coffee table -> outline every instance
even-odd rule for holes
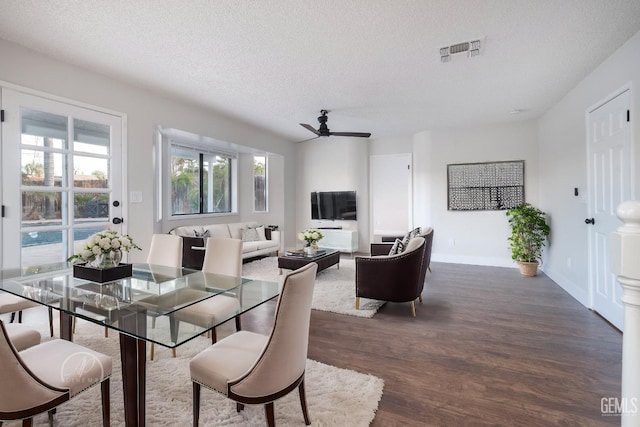
[[[316,255],[306,255],[292,254],[289,252],[285,252],[285,255],[278,257],[279,274],[282,275],[282,269],[294,270],[302,267],[312,262],[316,262],[318,265],[318,272],[334,265],[339,269],[340,256],[340,252],[336,250],[326,249],[320,249]]]

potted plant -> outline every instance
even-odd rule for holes
[[[550,232],[550,228],[546,222],[545,213],[528,203],[524,203],[516,207],[509,209],[506,213],[511,230],[511,236],[508,238],[512,254],[512,259],[516,261],[519,265],[521,274],[527,276],[536,276],[538,266],[542,259],[542,250],[546,243],[546,239]]]

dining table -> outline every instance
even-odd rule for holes
[[[177,268],[148,264],[132,264],[131,276],[103,283],[80,278],[74,275],[74,266],[65,262],[20,268],[0,270],[0,289],[58,311],[60,316],[60,338],[73,341],[73,330],[74,318],[83,319],[118,332],[121,358],[125,419],[126,426],[144,426],[146,418],[145,404],[146,384],[147,342],[173,349],[203,334],[221,324],[253,309],[278,296],[281,283],[238,277],[224,276],[186,268]],[[222,294],[237,298],[239,303],[237,311],[224,317],[215,316],[215,324],[202,326],[175,320],[175,316],[180,310],[207,299]]]

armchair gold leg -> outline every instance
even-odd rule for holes
[[[360,304],[360,298],[358,297],[356,297],[355,302],[355,307],[358,311]]]
[[[177,357],[177,353],[176,348],[173,348],[172,351],[173,358],[176,358]]]
[[[154,354],[155,346],[153,342],[151,343],[150,352],[150,360],[153,361],[154,359]]]
[[[105,325],[104,332],[105,339],[106,338],[108,338],[108,329]]]
[[[423,301],[422,294],[420,294],[419,297],[419,302],[422,303]]]
[[[412,301],[410,302],[411,308],[411,309],[413,317],[416,317],[415,303],[416,302]]]

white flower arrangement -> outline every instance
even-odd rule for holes
[[[316,229],[308,229],[298,233],[298,239],[306,241],[307,245],[311,246],[312,245],[316,245],[324,236],[322,232]]]
[[[110,256],[112,252],[120,251],[121,252],[128,252],[133,249],[142,249],[135,244],[129,235],[121,235],[115,231],[111,230],[105,230],[92,235],[87,239],[84,247],[77,253],[70,257],[67,261],[74,263],[79,262],[92,262],[99,256]]]

